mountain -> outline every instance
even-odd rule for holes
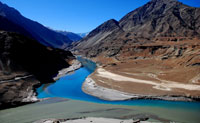
[[[112,89],[138,96],[138,98],[133,97],[133,99],[145,99],[155,97],[156,99],[179,100],[185,100],[185,97],[194,100],[200,100],[200,87],[199,89],[200,81],[200,33],[200,8],[196,8],[185,5],[175,0],[152,0],[144,5],[127,14],[119,22],[113,19],[109,20],[96,28],[80,41],[72,45],[71,50],[78,55],[83,55],[98,63],[100,67],[89,77],[89,82],[93,81],[96,88],[90,87],[86,81],[83,85],[85,93],[105,99],[111,99],[106,95],[111,95],[114,93],[107,91],[101,91],[100,87]]]
[[[20,33],[26,36],[33,38],[33,36],[27,31],[22,27],[12,22],[6,18],[2,16],[0,16],[0,23],[1,21],[0,26],[0,30],[7,30],[5,31]]]
[[[141,7],[131,12],[125,16],[119,21],[120,25],[125,31],[134,32],[134,35],[138,37],[145,37],[149,38],[154,37],[171,37],[176,36],[189,37],[200,36],[199,24],[200,20],[200,9],[198,8],[194,8],[184,5],[180,3],[175,0],[153,0],[142,7]]]
[[[112,19],[104,23],[92,31],[84,38],[80,42],[75,44],[73,49],[82,52],[89,57],[94,57],[102,53],[108,56],[112,56],[119,55],[118,53],[127,45],[131,44],[131,45],[135,44],[136,45],[150,43],[157,41],[163,41],[161,40],[171,41],[176,40],[174,41],[184,40],[190,38],[200,38],[200,8],[190,7],[179,2],[175,0],[168,0],[170,1],[162,0],[152,0],[140,8],[139,8],[129,13],[122,18],[119,22]]]
[[[62,34],[66,36],[71,40],[74,41],[78,41],[82,39],[82,37],[77,34],[72,32],[62,31],[55,31]]]
[[[43,83],[53,82],[53,77],[58,74],[60,69],[69,67],[69,61],[75,58],[69,51],[64,51],[60,49],[56,49],[47,47],[39,43],[35,40],[26,37],[20,34],[14,33],[12,32],[0,31],[0,85],[1,83],[0,90],[0,108],[6,108],[11,106],[15,106],[27,103],[33,101],[25,99],[33,95],[34,97],[34,87],[39,85]]]
[[[82,40],[81,39],[81,43],[76,46],[77,49],[83,49],[92,48],[94,46],[98,45],[98,44],[103,42],[102,40],[113,33],[117,32],[121,32],[122,31],[120,27],[119,28],[119,24],[116,20],[112,19],[110,20],[109,20],[101,25],[91,32]]]
[[[17,25],[21,27],[33,37],[37,40],[42,44],[46,46],[48,46],[58,48],[64,48],[71,44],[72,41],[68,38],[68,37],[56,32],[49,29],[45,27],[37,22],[31,20],[22,16],[18,11],[13,8],[10,7],[0,2],[0,14],[1,18],[4,18]],[[8,26],[8,30],[6,31],[9,31],[12,26]],[[5,25],[3,24],[5,23],[1,22],[2,25]],[[25,33],[21,32],[19,32],[23,34]],[[4,29],[5,30],[6,30],[5,26]]]

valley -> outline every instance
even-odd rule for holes
[[[200,120],[199,116],[200,110],[200,8],[187,5],[182,3],[178,0],[150,0],[139,7],[124,15],[119,19],[113,19],[109,16],[107,20],[89,32],[85,33],[76,33],[69,31],[63,31],[67,28],[72,29],[71,25],[80,28],[86,26],[88,30],[93,23],[86,25],[81,19],[87,18],[82,11],[75,10],[76,14],[72,16],[73,11],[68,11],[65,7],[69,4],[63,4],[71,1],[66,1],[56,9],[45,15],[38,13],[35,17],[46,17],[45,21],[53,22],[48,17],[55,21],[53,27],[45,26],[24,16],[18,10],[0,2],[0,122],[7,123],[49,123],[88,122],[106,123],[139,122],[179,122],[198,123]],[[43,8],[51,9],[50,3],[46,3],[47,6],[37,9],[44,13]],[[63,26],[68,19],[71,24]],[[105,15],[100,16],[96,17],[96,21]],[[98,15],[94,11],[93,16]],[[78,27],[79,22],[82,26]],[[73,18],[64,18],[69,16]],[[77,5],[75,8],[80,9]]]

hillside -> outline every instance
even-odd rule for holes
[[[197,89],[200,82],[200,8],[196,8],[185,5],[175,0],[151,0],[150,2],[126,15],[119,21],[112,19],[99,26],[88,34],[87,36],[77,43],[73,45],[72,52],[83,55],[92,59],[101,65],[102,69],[100,68],[90,77],[95,81],[97,85],[118,90],[121,91],[135,94],[154,95],[160,96],[165,95],[193,96],[200,97],[199,93],[200,89]],[[141,80],[132,82],[120,79],[121,76],[130,77],[133,79],[141,79]],[[108,79],[105,73],[114,75],[112,79]],[[187,88],[183,86],[188,86],[192,87],[196,85],[196,89]],[[119,81],[115,79],[120,74]],[[86,93],[92,94],[92,92],[86,90]],[[145,83],[145,82],[143,80],[154,81]],[[130,78],[126,80],[131,80]]]
[[[58,74],[60,69],[69,67],[70,60],[74,59],[74,56],[69,52],[58,49],[47,48],[47,47],[42,45],[35,40],[31,39],[19,34],[4,31],[0,31],[0,82],[1,86],[0,87],[0,108],[7,108],[12,106],[16,106],[34,101],[29,98],[34,97],[34,91],[35,87],[43,83],[53,82],[53,77]]]
[[[1,18],[4,18],[15,24],[19,26],[28,32],[31,36],[32,37],[39,41],[42,44],[46,46],[54,47],[55,48],[59,48],[63,49],[70,45],[72,42],[68,37],[64,35],[51,30],[45,27],[39,23],[31,20],[23,16],[15,9],[8,6],[7,5],[0,2],[0,14]],[[10,31],[12,27],[12,26],[7,25],[6,28],[4,26],[4,30],[9,31]],[[6,23],[1,22],[1,25],[6,25]],[[23,34],[25,33],[21,32],[19,33]],[[15,29],[11,30],[13,31],[15,31]],[[26,33],[25,34],[26,36]]]
[[[161,0],[153,0],[141,7],[131,12],[126,15],[118,22],[115,20],[110,20],[101,25],[92,31],[72,49],[79,50],[89,57],[92,57],[104,53],[109,56],[118,54],[117,52],[128,44],[141,45],[149,43],[153,43],[161,41],[167,42],[168,41],[176,42],[177,41],[181,41],[193,38],[200,38],[200,31],[199,27],[200,23],[200,9],[187,6],[174,0],[167,1]],[[116,28],[112,28],[114,24]]]

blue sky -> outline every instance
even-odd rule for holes
[[[99,25],[108,20],[113,18],[117,20],[121,18],[126,14],[131,11],[143,5],[149,1],[150,0],[0,0],[2,2],[16,9],[24,16],[28,18],[36,21],[46,26],[59,30],[65,30],[74,32],[78,33],[87,32],[91,31]],[[191,6],[200,7],[200,0],[178,0],[186,4]]]

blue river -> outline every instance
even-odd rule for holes
[[[69,99],[86,101],[90,102],[108,104],[120,105],[124,105],[145,106],[151,106],[169,108],[181,108],[200,111],[200,102],[194,102],[174,101],[154,100],[137,100],[117,101],[108,101],[97,98],[89,95],[83,92],[81,88],[83,83],[89,74],[90,75],[96,68],[96,64],[93,62],[82,58],[78,58],[78,59],[83,65],[84,66],[70,74],[68,74],[65,76],[56,81],[55,83],[51,84],[44,88],[45,85],[43,85],[39,88],[37,89],[38,97],[38,98],[57,97],[61,97]]]

